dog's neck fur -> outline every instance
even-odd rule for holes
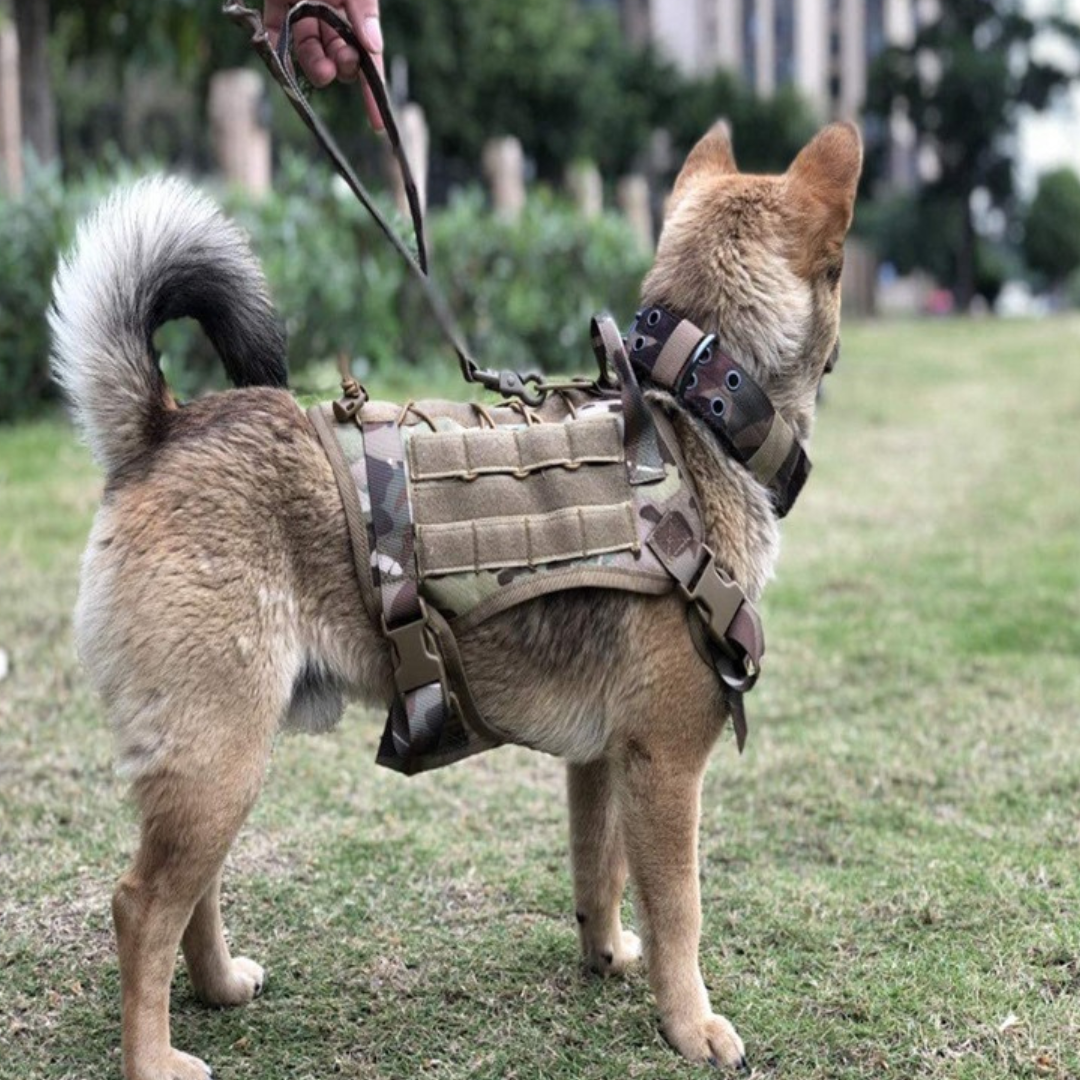
[[[783,177],[752,176],[738,172],[726,129],[719,124],[693,149],[675,182],[654,265],[642,285],[642,308],[661,306],[679,314],[707,333],[715,333],[721,349],[739,363],[760,387],[802,444],[811,436],[818,386],[838,338],[840,269],[861,163],[861,144],[854,126],[839,124],[826,129],[806,147]],[[665,394],[657,394],[673,417],[684,457],[697,485],[708,542],[720,560],[751,598],[756,600],[773,572],[779,549],[779,531],[770,493],[744,466],[728,456],[707,426]]]

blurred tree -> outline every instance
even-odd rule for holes
[[[740,168],[747,171],[784,171],[817,128],[817,121],[805,100],[790,86],[781,87],[772,97],[758,98],[742,81],[728,71],[720,70],[712,75],[692,82],[681,89],[677,109],[672,107],[665,119],[673,134],[675,147],[683,156],[718,118],[724,117],[731,125],[736,156]]]
[[[443,178],[459,182],[479,177],[482,144],[493,135],[516,134],[543,179],[559,181],[568,162],[590,157],[610,180],[632,169],[657,167],[650,136],[656,128],[670,128],[675,156],[683,154],[720,115],[732,121],[741,164],[748,168],[785,168],[814,125],[805,104],[790,90],[761,101],[727,73],[689,81],[655,51],[628,46],[610,7],[567,0],[530,4],[514,0],[386,0],[382,8],[389,56],[403,55],[408,62],[410,96],[424,107],[431,132],[433,162]],[[199,169],[209,164],[201,104],[211,75],[224,67],[254,63],[246,38],[220,14],[219,0],[174,0],[162,5],[135,0],[48,0],[52,6],[51,48],[55,87],[60,103],[62,149],[67,170],[77,172],[112,153],[129,158],[149,153],[167,164]],[[370,175],[379,165],[382,150],[363,119],[354,86],[322,94],[317,105],[346,151]],[[276,143],[310,150],[312,143],[280,93],[269,91]]]
[[[1080,267],[1080,178],[1071,168],[1063,168],[1046,173],[1040,177],[1036,193],[1025,215],[1023,250],[1030,268],[1042,275],[1054,286],[1058,286]]]
[[[23,134],[40,162],[47,164],[54,162],[58,155],[57,123],[50,76],[48,48],[50,15],[49,0],[14,0],[14,18],[19,47],[20,101]]]
[[[815,126],[810,110],[794,91],[784,90],[769,100],[758,99],[728,72],[689,81],[657,52],[628,46],[611,9],[570,0],[551,0],[532,4],[511,0],[394,0],[383,5],[385,36],[391,51],[400,50],[408,61],[411,96],[425,108],[437,152],[470,163],[478,162],[484,140],[500,133],[517,135],[543,178],[556,179],[567,163],[581,156],[593,159],[608,178],[648,164],[651,131],[668,128],[676,152],[684,154],[720,115],[732,121],[740,162],[750,168],[784,169]]]
[[[450,157],[478,163],[483,142],[496,134],[518,136],[543,177],[556,178],[565,164],[578,157],[593,157],[605,171],[621,171],[646,145],[649,131],[658,113],[671,101],[677,78],[673,70],[650,54],[632,50],[625,44],[613,12],[565,0],[525,3],[515,0],[394,0],[383,5],[384,36],[391,52],[401,51],[408,61],[411,96],[425,108],[434,146]]]
[[[208,165],[208,145],[202,107],[210,77],[216,70],[249,62],[250,53],[244,37],[222,16],[219,0],[172,0],[165,4],[148,4],[130,0],[52,0],[50,52],[60,115],[60,140],[65,170],[78,172],[113,154],[134,158],[147,155],[166,163],[190,168]]]
[[[949,222],[945,232],[956,237],[944,280],[954,287],[958,307],[965,310],[976,292],[977,244],[971,201],[976,190],[986,190],[992,207],[1007,207],[1011,196],[1014,144],[1011,140],[1021,108],[1045,109],[1055,91],[1067,84],[1073,76],[1069,67],[1060,65],[1032,46],[1039,32],[1055,32],[1075,50],[1080,37],[1080,28],[1064,19],[1034,19],[1022,13],[1016,0],[953,0],[940,6],[938,18],[920,29],[910,46],[891,46],[875,62],[870,77],[866,109],[884,124],[896,107],[907,112],[922,140],[936,154],[939,175],[919,192],[919,209],[935,220]],[[918,229],[927,228],[921,214]]]

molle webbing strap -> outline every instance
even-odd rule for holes
[[[373,573],[381,599],[383,628],[393,650],[394,676],[398,692],[392,704],[377,758],[378,763],[408,773],[414,760],[437,751],[448,735],[453,712],[448,693],[446,673],[438,644],[429,628],[426,608],[419,594],[414,547],[414,534],[403,445],[399,426],[394,422],[362,424],[375,546]]]
[[[417,561],[421,577],[535,566],[634,549],[639,545],[632,503],[624,502],[612,505],[578,506],[543,514],[494,517],[479,523],[476,519],[419,526],[417,532]]]
[[[523,431],[518,428],[507,429],[467,428],[429,433],[408,440],[410,474],[414,481],[449,479],[473,480],[484,475],[507,474],[520,479],[539,471],[554,467],[575,470],[581,465],[611,464],[623,461],[622,436],[617,418],[611,414],[603,418],[574,424],[545,423]]]
[[[720,350],[715,337],[660,306],[641,311],[625,338],[632,364],[646,378],[670,390],[689,409],[700,418],[721,438],[727,451],[748,469],[772,493],[778,517],[788,513],[809,474],[810,462],[787,422],[777,413],[767,395],[735,360]]]

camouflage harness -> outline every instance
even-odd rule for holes
[[[535,409],[519,401],[493,408],[449,402],[420,402],[401,406],[370,401],[361,385],[346,378],[344,398],[308,410],[334,471],[348,523],[358,581],[365,606],[391,643],[396,691],[376,761],[409,774],[448,764],[501,743],[470,691],[455,636],[521,603],[554,592],[590,586],[656,596],[677,590],[687,603],[694,646],[723,681],[740,750],[747,732],[741,695],[755,684],[765,643],[756,611],[707,546],[695,491],[662,402],[644,398],[634,368],[705,419],[727,448],[772,492],[778,514],[787,513],[810,466],[790,429],[742,367],[718,350],[714,338],[659,307],[641,313],[624,342],[607,316],[593,321],[594,343],[603,374],[596,382],[554,392]]]
[[[756,681],[765,644],[756,611],[707,546],[695,491],[665,411],[671,400],[703,420],[725,450],[771,492],[778,516],[787,513],[804,482],[810,465],[793,432],[748,374],[697,326],[660,306],[639,312],[625,340],[607,315],[594,320],[592,337],[601,377],[549,382],[539,374],[484,369],[472,358],[429,272],[421,205],[381,77],[340,11],[316,0],[292,4],[274,45],[257,11],[238,0],[225,0],[224,12],[250,33],[253,46],[358,200],[366,207],[419,286],[435,321],[458,357],[463,377],[514,400],[497,408],[441,402],[397,406],[369,401],[366,391],[350,377],[343,380],[344,398],[308,410],[336,478],[348,526],[360,594],[368,616],[383,628],[393,656],[395,692],[377,761],[408,774],[444,765],[501,743],[471,694],[455,636],[517,605],[553,592],[593,586],[656,596],[677,590],[686,602],[694,646],[723,682],[740,751],[747,732],[742,696]],[[415,254],[387,221],[309,104],[292,65],[293,24],[307,17],[326,24],[354,49],[399,167],[414,230]],[[668,395],[644,396],[637,378]]]

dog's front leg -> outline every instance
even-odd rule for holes
[[[728,1067],[746,1068],[743,1042],[728,1020],[713,1013],[700,971],[698,954],[701,924],[697,850],[701,783],[708,747],[673,746],[668,738],[630,737],[618,759],[618,793],[628,857],[644,939],[645,958],[667,1039],[679,1053],[690,1060]],[[658,718],[651,730],[659,733],[670,727]]]
[[[568,764],[568,783],[571,853],[576,915],[584,958],[591,969],[602,975],[621,974],[641,956],[641,946],[637,935],[622,929],[620,907],[627,875],[627,862],[609,763],[602,760],[583,765]]]

